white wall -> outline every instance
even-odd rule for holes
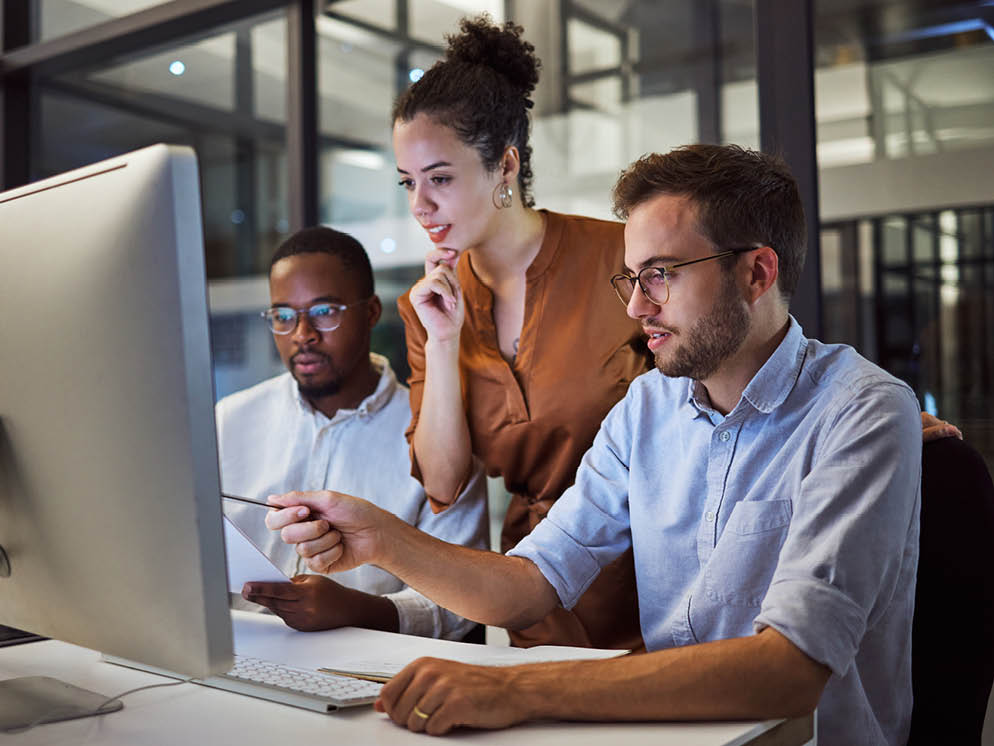
[[[922,211],[942,207],[963,206],[994,203],[994,146],[896,159],[885,159],[860,164],[821,169],[819,179],[821,218],[823,222],[888,213]]]

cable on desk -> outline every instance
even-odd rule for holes
[[[105,714],[112,711],[103,711],[107,706],[126,696],[145,690],[173,686],[190,682],[191,677],[165,683],[147,685],[131,689],[116,695],[109,697],[89,712],[77,714],[76,718],[88,717]],[[59,720],[50,720],[54,717],[58,718],[60,714],[72,714],[77,712],[76,708],[60,707],[49,711],[33,721],[23,726],[2,731],[9,734],[17,734],[25,732],[39,725],[51,722],[63,722]]]

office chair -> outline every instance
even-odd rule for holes
[[[994,680],[994,484],[979,452],[956,438],[946,438],[923,445],[921,535],[912,642],[912,665],[914,702],[909,746],[938,743],[979,746],[988,700]]]

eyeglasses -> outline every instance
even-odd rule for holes
[[[668,302],[670,295],[670,278],[675,269],[756,249],[757,245],[726,250],[719,253],[701,258],[659,267],[651,266],[643,268],[634,276],[622,273],[612,276],[611,283],[617,295],[623,304],[628,305],[634,292],[637,283],[644,295],[653,303],[657,305],[663,305]]]
[[[314,304],[307,309],[299,310],[286,306],[275,306],[261,312],[260,316],[266,320],[273,333],[283,335],[292,333],[296,328],[301,314],[306,314],[311,327],[318,331],[331,331],[337,328],[341,323],[344,312],[349,308],[366,303],[372,298],[368,298],[349,304],[342,304],[326,302]]]

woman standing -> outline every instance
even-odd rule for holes
[[[400,183],[408,192],[411,212],[437,247],[426,256],[425,277],[397,302],[406,328],[411,377],[411,439],[413,474],[422,482],[435,510],[443,510],[461,490],[477,457],[491,476],[502,476],[511,497],[502,533],[501,550],[505,551],[533,529],[569,485],[606,412],[623,397],[631,380],[649,368],[650,358],[637,324],[626,316],[607,279],[623,268],[623,228],[622,224],[534,209],[531,194],[531,149],[528,143],[530,95],[538,79],[539,60],[514,24],[495,26],[486,16],[461,22],[461,33],[450,38],[445,57],[396,100],[393,137]],[[555,644],[641,648],[632,555],[628,553],[602,571],[572,612],[560,608],[536,626],[509,633],[515,645]]]

